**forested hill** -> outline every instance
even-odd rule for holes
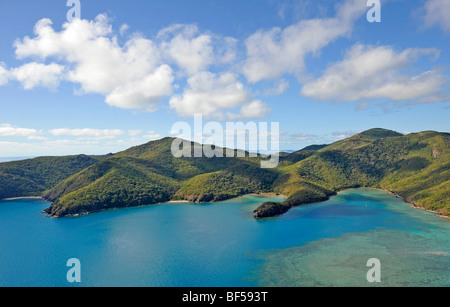
[[[430,131],[407,135],[384,129],[373,129],[329,145],[315,145],[293,153],[280,153],[280,165],[274,169],[260,169],[261,158],[175,158],[171,153],[172,138],[166,138],[131,148],[117,154],[99,157],[81,156],[52,158],[48,157],[0,164],[0,198],[24,196],[42,196],[53,204],[45,211],[51,216],[58,217],[83,214],[116,208],[147,205],[174,200],[188,200],[194,202],[208,202],[224,200],[251,193],[272,192],[288,196],[286,201],[279,203],[265,203],[255,210],[255,217],[259,218],[283,214],[292,207],[328,199],[332,195],[343,189],[355,187],[366,187],[381,188],[397,193],[410,202],[443,215],[450,215],[450,134]],[[201,145],[191,143],[192,147]]]
[[[417,206],[432,210],[442,215],[450,216],[450,134],[430,131],[406,135],[383,129],[373,129],[314,151],[299,152],[283,157],[283,162],[279,169],[281,174],[272,187],[273,191],[290,196],[284,203],[265,203],[255,211],[255,217],[264,217],[282,214],[294,206],[324,200],[341,190],[356,187],[368,187],[384,189],[395,193]],[[292,155],[296,155],[296,159],[290,159]]]
[[[72,175],[77,173],[101,160],[102,157],[79,155],[78,156],[56,157],[41,157],[33,159],[0,163],[0,199],[31,196],[41,196],[47,190],[53,187],[63,180]]]

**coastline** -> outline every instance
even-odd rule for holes
[[[409,205],[410,205],[411,208],[425,211],[431,213],[435,214],[438,217],[445,220],[450,221],[450,217],[442,214],[440,212],[428,209],[414,202],[409,201],[404,197],[398,194],[391,191],[386,190],[386,191],[399,198],[404,202]]]
[[[385,189],[381,188],[365,187],[361,187],[361,189],[377,190],[386,192],[397,198],[401,199],[404,203],[408,204],[411,208],[416,209],[422,210],[434,214],[438,217],[442,219],[446,220],[450,222],[450,217],[442,214],[436,211],[430,210],[421,206],[414,202],[408,200],[404,197],[392,191]],[[69,215],[58,217],[46,214],[48,216],[53,218],[74,217],[84,216],[90,214],[99,213],[107,211],[124,209],[129,208],[136,208],[150,206],[154,205],[169,204],[190,204],[188,203],[197,204],[191,202],[187,200],[170,200],[170,201],[159,203],[145,205],[132,207],[118,208],[113,208],[95,211],[89,212],[85,212],[77,214]],[[228,200],[237,199],[241,199],[246,196],[255,196],[271,198],[272,197],[281,197],[286,199],[290,198],[288,196],[280,194],[273,192],[266,192],[262,193],[253,193],[242,195]],[[27,197],[17,197],[2,199],[0,201],[5,201],[24,200],[28,199],[33,200],[46,200],[42,197],[38,196],[29,196]],[[347,189],[337,192],[338,195],[341,192],[348,190],[349,189]],[[44,210],[42,213],[46,213]]]
[[[381,188],[376,188],[368,187],[363,189],[369,189],[383,191],[388,193],[397,198],[401,199],[404,203],[408,204],[411,208],[420,210],[435,214],[438,217],[445,220],[450,221],[450,217],[445,215],[442,215],[440,212],[428,209],[412,201],[408,201],[406,198],[399,194],[389,190]]]
[[[191,204],[195,205],[200,203],[193,202],[186,200],[170,200],[170,201],[151,204],[137,206],[129,207],[118,207],[98,210],[89,212],[87,211],[75,214],[69,214],[61,216],[55,216],[48,214],[45,210],[40,213],[45,213],[47,217],[58,219],[59,218],[71,218],[85,216],[98,213],[109,211],[138,208],[153,206],[157,205],[172,204]],[[268,193],[252,193],[239,196],[228,199],[226,200],[241,199],[245,196],[257,196],[270,198],[273,197],[283,197],[287,198],[288,197],[280,194],[267,192]],[[216,202],[210,202],[208,203],[217,204],[223,201],[218,201]],[[44,200],[46,200],[41,197],[32,197],[33,198]],[[31,197],[23,197],[24,198],[15,198],[18,199],[26,199]]]
[[[442,214],[440,212],[431,210],[423,207],[418,204],[414,202],[409,201],[401,195],[389,190],[381,188],[367,187],[354,187],[352,188],[348,188],[337,191],[334,195],[329,195],[327,199],[323,201],[329,200],[330,198],[343,192],[347,191],[351,189],[359,189],[376,190],[386,192],[391,195],[401,200],[406,204],[407,204],[413,209],[417,209],[432,213],[437,217],[445,220],[450,222],[450,217]],[[260,216],[256,215],[256,209],[254,217],[256,219],[280,216],[284,215],[287,212],[294,207],[305,206],[314,204],[322,202],[322,201],[318,201],[313,203],[302,203],[289,208],[280,212],[276,212],[275,214],[266,216]],[[265,194],[274,196],[275,193],[267,193]],[[252,195],[259,195],[257,194],[249,194]],[[278,196],[283,196],[281,195],[275,195]]]

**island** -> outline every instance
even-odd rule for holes
[[[174,138],[165,138],[130,148],[122,152],[100,156],[83,155],[62,157],[43,157],[19,161],[0,163],[0,199],[19,197],[39,196],[52,204],[44,211],[48,216],[55,217],[77,216],[107,210],[156,204],[172,201],[215,202],[250,194],[274,193],[287,196],[284,202],[265,202],[254,211],[254,217],[258,219],[282,215],[294,207],[324,201],[342,190],[361,187],[383,189],[394,193],[416,207],[432,211],[441,216],[450,217],[450,133],[427,131],[405,135],[391,130],[376,128],[355,135],[349,138],[327,145],[313,145],[292,153],[279,153],[280,163],[275,169],[264,169],[259,166],[264,156],[238,158],[202,157],[196,158],[174,157],[170,151]],[[192,149],[202,145],[191,142]]]

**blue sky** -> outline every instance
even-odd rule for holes
[[[1,0],[0,8],[0,157],[80,154],[101,154],[118,151],[169,135],[173,124],[179,121],[192,122],[193,114],[203,114],[205,119],[218,122],[233,121],[280,122],[282,150],[299,149],[314,143],[329,143],[370,128],[381,127],[405,133],[427,130],[449,132],[450,98],[449,66],[450,62],[450,0],[399,0],[381,1],[381,23],[368,23],[366,16],[368,9],[366,0],[331,1],[327,0],[247,0],[243,1],[223,0],[81,1],[81,20],[67,21],[68,8],[65,0],[39,1]]]

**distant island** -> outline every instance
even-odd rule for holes
[[[51,217],[75,216],[113,209],[148,205],[179,200],[194,202],[216,202],[254,193],[274,193],[287,196],[284,202],[265,202],[254,211],[254,218],[265,218],[284,214],[293,207],[323,201],[345,189],[362,187],[383,189],[392,192],[417,207],[432,211],[444,217],[450,217],[450,134],[428,131],[406,135],[386,129],[372,129],[329,145],[314,145],[292,153],[280,153],[280,163],[276,169],[262,169],[259,165],[264,156],[240,158],[174,158],[171,152],[172,138],[166,138],[131,148],[122,152],[100,156],[41,157],[27,160],[0,163],[0,199],[34,196],[39,196],[53,204],[44,211]],[[201,144],[191,143],[192,150]]]

